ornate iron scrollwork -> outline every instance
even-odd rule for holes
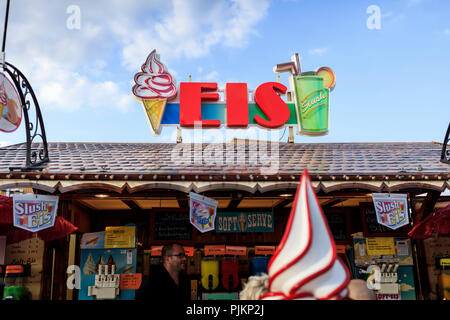
[[[450,136],[450,122],[447,130],[446,135],[444,139],[443,146],[442,150],[441,157],[440,161],[444,163],[450,164],[450,149],[447,149],[450,139],[449,134]]]
[[[25,121],[26,141],[26,163],[25,167],[14,168],[10,168],[10,170],[19,169],[22,171],[37,170],[43,170],[40,166],[49,161],[48,147],[42,115],[36,96],[29,82],[20,70],[11,64],[6,62],[4,65],[4,70],[11,78],[17,90],[21,100],[23,113]],[[31,110],[35,110],[35,121],[31,123],[30,118]],[[40,139],[42,144],[38,144],[39,141],[34,141]],[[33,143],[35,143],[35,148],[31,148]],[[34,105],[34,109],[30,108]]]

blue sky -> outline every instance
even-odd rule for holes
[[[228,82],[246,82],[252,90],[264,82],[277,81],[272,69],[277,63],[288,62],[294,53],[300,53],[302,71],[310,71],[327,65],[334,70],[337,80],[335,89],[331,94],[329,135],[321,137],[295,136],[295,142],[395,142],[442,141],[450,120],[450,103],[448,99],[450,86],[450,2],[445,0],[332,1],[288,0],[209,1],[205,0],[151,1],[74,1],[15,0],[11,2],[5,60],[16,65],[27,76],[36,92],[44,115],[48,142],[175,142],[175,128],[164,128],[159,138],[152,136],[141,105],[130,95],[134,76],[152,49],[157,49],[161,59],[179,84],[192,75],[192,80],[217,82],[221,88]],[[26,141],[23,125],[14,133],[0,133],[0,145],[6,145]],[[242,135],[242,131],[207,130],[205,141],[216,141]],[[381,12],[379,29],[369,29],[366,22],[372,15],[366,11],[371,4],[377,6]],[[1,1],[0,12],[2,32],[6,1]],[[183,129],[183,139],[188,142],[193,131]],[[74,17],[73,5],[80,10],[79,20],[69,20]],[[288,86],[287,74],[281,74],[281,82]],[[72,21],[80,21],[79,29]],[[287,133],[282,140],[287,141]]]

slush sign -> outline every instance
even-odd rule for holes
[[[278,82],[265,82],[257,87],[249,100],[249,91],[246,83],[227,83],[225,88],[224,101],[220,99],[217,82],[181,82],[178,90],[173,79],[159,59],[154,49],[147,58],[141,69],[135,76],[135,84],[132,90],[135,97],[143,104],[150,125],[154,134],[160,134],[161,126],[168,125],[178,125],[185,128],[190,128],[197,126],[208,128],[218,128],[224,125],[229,128],[245,128],[252,124],[268,129],[276,129],[290,125],[298,125],[298,131],[305,135],[323,135],[328,133],[329,95],[335,84],[335,76],[332,70],[326,67],[319,68],[316,72],[308,72],[300,73],[300,66],[298,55],[294,56],[293,62],[279,64],[274,68],[274,72],[290,72],[289,82],[294,100],[286,102],[281,96],[285,95],[288,91],[287,87]]]

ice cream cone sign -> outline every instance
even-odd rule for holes
[[[337,256],[335,244],[327,222],[311,183],[306,168],[301,179],[283,237],[268,265],[269,282],[268,287],[268,292],[259,299],[266,300],[288,300],[315,299],[320,300],[343,299],[348,296],[347,286],[350,280],[350,274],[343,262]]]
[[[165,66],[159,60],[159,56],[154,49],[149,55],[141,68],[141,72],[137,73],[134,78],[135,84],[132,89],[134,96],[142,103],[153,134],[158,135],[161,129],[160,125],[163,117],[166,104],[167,101],[176,97],[177,92],[173,77],[166,70]]]

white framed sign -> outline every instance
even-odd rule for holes
[[[22,194],[13,195],[13,215],[14,226],[31,232],[36,232],[54,226],[58,204],[59,196],[54,196],[27,194],[21,195]]]
[[[400,194],[378,193],[373,193],[372,196],[377,218],[377,222],[382,225],[394,230],[406,225],[409,224],[408,207],[407,194]]]
[[[193,226],[201,232],[205,232],[210,231],[215,229],[215,220],[218,202],[216,200],[202,196],[202,195],[191,192],[190,195],[190,221]]]

